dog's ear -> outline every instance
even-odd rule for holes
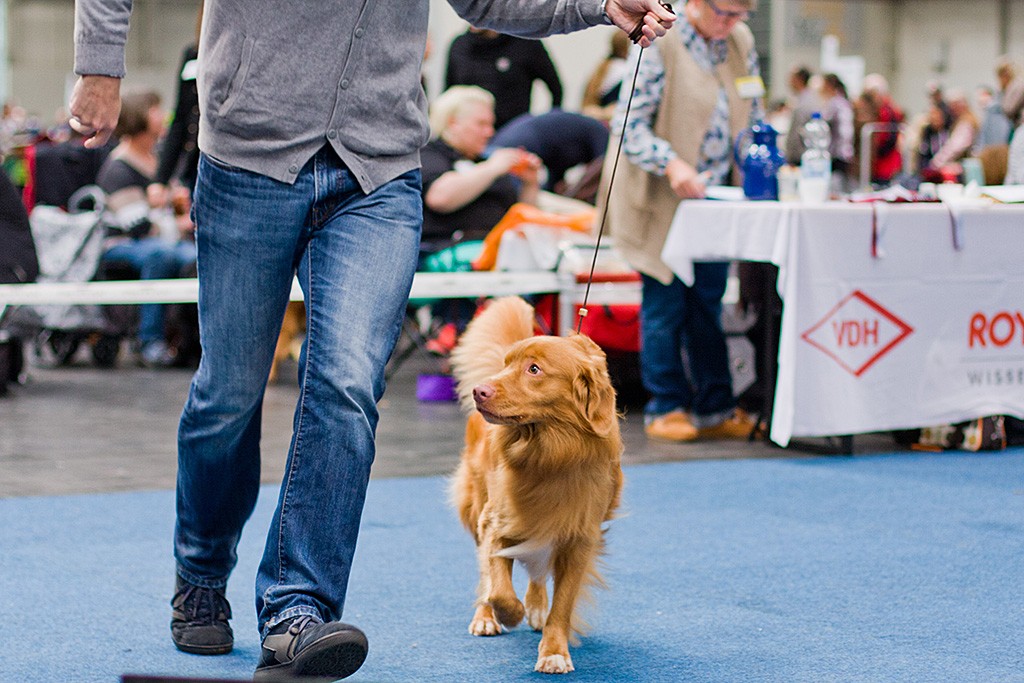
[[[605,355],[598,345],[584,335],[575,335],[570,339],[585,351],[585,358],[574,384],[575,397],[583,415],[595,433],[600,436],[607,436],[618,417],[616,412],[615,393],[607,372]]]

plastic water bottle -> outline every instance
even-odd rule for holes
[[[805,145],[805,150],[801,158],[799,192],[801,201],[807,203],[822,203],[828,200],[831,180],[831,158],[829,150],[831,139],[829,126],[819,112],[815,112],[801,130],[800,133]]]

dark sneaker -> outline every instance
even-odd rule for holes
[[[354,626],[339,622],[321,623],[318,619],[308,616],[300,616],[281,623],[272,628],[263,642],[261,657],[254,675],[254,681],[266,681],[289,680],[299,677],[314,677],[332,681],[348,677],[359,669],[367,656],[368,642],[364,633]]]
[[[193,654],[214,655],[229,653],[233,647],[233,633],[228,621],[231,617],[230,605],[224,594],[223,590],[196,586],[188,583],[179,576],[176,581],[176,591],[171,603],[173,609],[171,625],[172,639],[179,650]]]

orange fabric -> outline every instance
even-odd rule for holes
[[[534,206],[523,203],[517,203],[512,205],[503,217],[485,237],[481,254],[472,264],[474,270],[479,271],[492,270],[495,266],[502,235],[507,231],[524,224],[541,225],[567,228],[579,232],[590,232],[596,215],[595,208],[568,215],[546,212]]]

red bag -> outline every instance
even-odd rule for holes
[[[603,349],[632,352],[640,352],[640,306],[636,304],[611,304],[609,305],[588,305],[588,315],[583,318],[579,331],[588,336]],[[578,321],[579,304],[575,308]]]

